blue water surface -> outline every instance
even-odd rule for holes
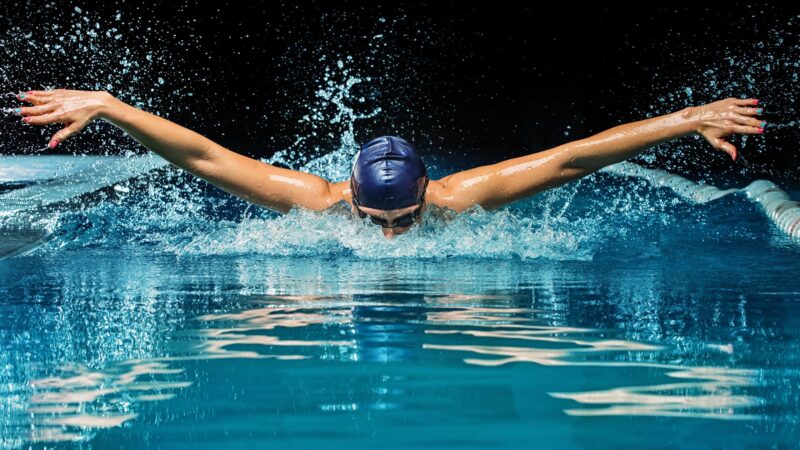
[[[51,239],[28,254],[0,261],[0,447],[171,448],[477,448],[791,448],[797,445],[800,392],[800,246],[775,228],[752,202],[739,192],[700,206],[637,179],[601,174],[492,212],[475,210],[449,221],[433,218],[393,241],[383,239],[378,228],[340,212],[275,214],[246,204],[170,168],[27,220],[48,230]]]

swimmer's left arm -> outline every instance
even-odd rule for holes
[[[723,138],[732,134],[757,134],[763,132],[764,122],[752,116],[761,114],[761,110],[754,107],[759,100],[729,98],[697,107],[689,107],[673,113],[617,126],[587,138],[570,142],[548,150],[457,173],[440,180],[442,191],[440,197],[447,206],[459,211],[477,205],[491,209],[586,176],[604,167],[630,158],[655,145],[695,133],[700,134],[714,147],[729,154],[735,161],[737,149]]]
[[[124,103],[105,91],[58,90],[30,91],[18,95],[18,99],[35,105],[17,109],[17,113],[24,116],[23,122],[33,125],[65,124],[64,128],[55,133],[50,144],[51,149],[81,130],[96,119],[103,119],[116,126],[147,148],[163,157],[172,164],[222,189],[247,201],[281,212],[287,212],[294,207],[315,210],[327,209],[335,203],[337,198],[331,190],[331,183],[315,175],[274,166],[233,151],[196,132],[164,118]]]

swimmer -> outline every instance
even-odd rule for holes
[[[404,233],[421,221],[429,204],[459,212],[478,206],[490,210],[586,176],[604,167],[630,158],[655,145],[689,135],[700,135],[716,149],[728,153],[735,162],[738,150],[725,138],[735,134],[762,134],[767,123],[756,117],[763,113],[756,99],[728,98],[699,106],[688,107],[669,114],[619,125],[594,135],[562,144],[550,149],[455,173],[438,180],[430,180],[422,159],[408,142],[399,137],[387,136],[376,138],[363,145],[355,160],[349,181],[331,182],[315,175],[273,166],[232,151],[189,129],[120,101],[107,92],[56,89],[21,93],[16,98],[32,105],[15,109],[25,123],[32,125],[65,124],[49,141],[49,147],[54,148],[97,119],[105,120],[121,129],[144,146],[173,164],[244,200],[284,213],[296,207],[312,210],[325,210],[342,201],[348,203],[353,214],[380,227],[385,237],[391,238]]]

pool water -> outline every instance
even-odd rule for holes
[[[733,194],[699,206],[638,179],[603,173],[494,212],[472,211],[448,223],[433,218],[393,241],[384,240],[377,227],[344,214],[295,211],[283,216],[253,208],[171,169],[158,171],[68,208],[25,219],[53,233],[43,247],[0,262],[0,447],[175,448],[473,448],[790,448],[796,446],[800,408],[800,244],[779,231],[744,194]],[[4,179],[6,190],[19,189],[27,180]]]

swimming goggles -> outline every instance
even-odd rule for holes
[[[429,179],[426,177],[422,193],[417,204],[418,207],[413,211],[407,214],[395,218],[392,225],[389,225],[388,220],[367,214],[360,209],[358,201],[355,195],[352,196],[352,201],[359,216],[362,219],[368,216],[373,224],[379,225],[383,228],[397,228],[410,226],[419,220]],[[351,188],[352,192],[356,192],[352,188],[352,180],[351,182]]]

